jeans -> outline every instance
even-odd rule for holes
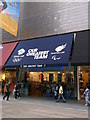
[[[85,97],[86,103],[86,105],[89,105],[90,104],[89,97],[87,96]]]

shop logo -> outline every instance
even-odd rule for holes
[[[19,62],[24,58],[25,54],[24,56],[25,50],[23,48],[19,50],[18,51],[18,55],[14,55],[13,60],[14,64],[15,62]]]
[[[27,54],[25,55],[28,56],[33,56],[35,60],[36,59],[47,59],[48,57],[49,50],[47,51],[38,51],[38,48],[34,48],[36,49],[29,49]]]
[[[38,48],[34,48],[36,49],[29,49],[27,54],[26,55],[27,57],[32,56],[35,58],[33,59],[47,59],[48,57],[49,50],[47,51],[38,51]],[[22,47],[22,49],[18,50],[18,55],[14,55],[13,60],[14,64],[16,62],[19,62],[26,56],[24,55],[25,51]]]
[[[66,42],[66,44],[59,46],[54,50],[56,51],[50,54],[53,55],[52,58],[54,61],[59,60],[61,59],[60,54],[65,54],[65,51],[61,51],[66,48],[67,44]]]
[[[18,55],[21,55],[25,53],[25,51],[22,47],[22,49],[18,50]]]
[[[45,59],[48,59],[49,54],[49,50],[44,50],[46,51],[42,50],[44,51],[39,51],[38,48],[33,48],[35,49],[28,49],[28,52],[26,54],[27,57],[34,57],[34,61],[35,60],[43,59],[41,60]],[[56,47],[54,52],[51,52],[51,56],[52,54],[51,59],[55,61],[57,60],[60,60],[61,58],[60,54],[61,56],[61,54],[65,54],[65,50],[64,49],[66,48],[67,44],[68,43],[64,44],[60,46]],[[18,50],[18,55],[14,55],[13,60],[14,64],[16,62],[20,62],[25,56],[25,49],[21,48],[23,49]]]

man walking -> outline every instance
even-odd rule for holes
[[[10,93],[9,88],[10,90],[10,82],[7,82],[6,87],[5,91],[6,89],[5,96],[3,97],[3,101],[7,96],[7,101],[9,101],[9,97]]]
[[[20,85],[19,80],[15,86],[15,99],[20,98]]]
[[[4,94],[4,90],[5,84],[5,80],[2,79],[2,94]]]

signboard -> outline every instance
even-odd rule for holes
[[[7,66],[13,66],[26,65],[30,65],[28,66],[33,65],[33,66],[36,65],[51,65],[49,64],[53,65],[58,64],[56,65],[64,64],[64,65],[68,64],[69,60],[70,53],[72,45],[73,38],[73,34],[68,34],[64,35],[61,35],[49,37],[36,39],[24,41],[19,42],[19,43],[16,48],[6,65]]]
[[[58,66],[60,65],[56,66],[50,66],[36,65],[37,66],[29,65],[24,65],[23,68],[26,72],[28,68],[28,71],[62,71],[63,73],[64,69],[64,66]]]
[[[16,0],[16,3],[15,0],[14,1],[14,2],[11,0],[0,0],[0,27],[5,30],[12,34],[12,35],[17,36],[18,25],[19,15],[20,4],[20,0]]]

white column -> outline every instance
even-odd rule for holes
[[[78,100],[80,100],[80,93],[79,80],[79,67],[77,67],[77,90],[78,96]]]

